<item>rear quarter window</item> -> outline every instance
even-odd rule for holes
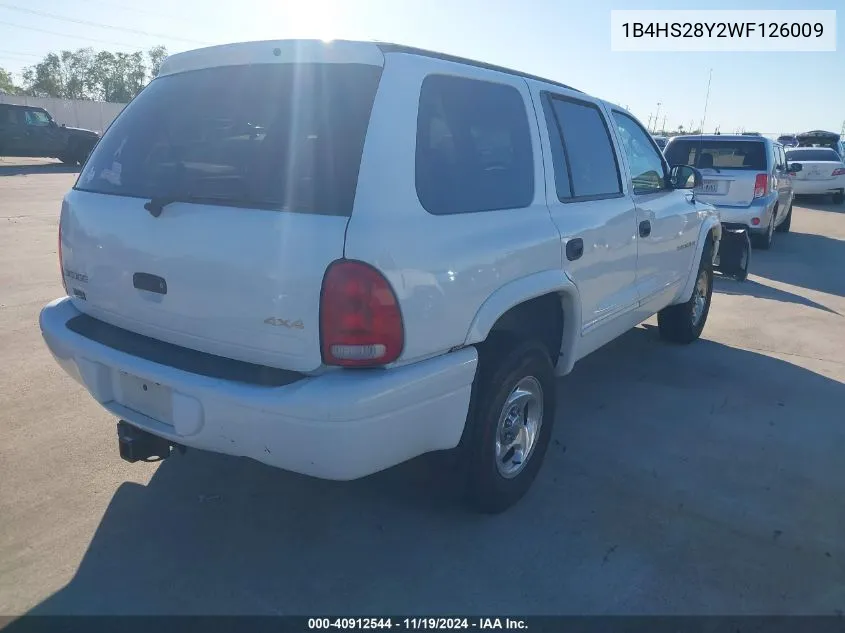
[[[315,64],[299,63],[216,67],[160,77],[147,86],[120,114],[95,149],[76,184],[77,189],[98,193],[147,198],[159,198],[332,215],[351,215],[365,136],[381,73],[380,67],[358,64]]]
[[[721,141],[695,140],[675,140],[666,147],[665,155],[667,162],[671,165],[689,165],[702,169],[712,168],[721,169],[762,171],[767,170],[766,159],[766,146],[763,142],[739,140],[735,141]]]
[[[424,79],[421,88],[417,125],[415,168],[416,191],[421,204],[429,213],[440,215],[523,208],[530,205],[534,196],[534,164],[530,130],[523,97],[517,89],[505,84],[445,75],[430,75]]]

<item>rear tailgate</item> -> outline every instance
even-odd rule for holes
[[[697,195],[701,201],[721,206],[748,207],[754,199],[755,182],[758,175],[767,173],[766,146],[762,141],[749,137],[748,139],[702,140],[684,138],[672,141],[666,149],[666,160],[672,165],[685,164],[697,167],[702,173],[703,181]]]
[[[365,135],[381,71],[377,64],[309,61],[301,49],[294,63],[265,63],[202,67],[157,78],[127,107],[100,142],[63,205],[61,239],[65,281],[77,309],[113,325],[188,348],[253,363],[306,372],[320,367],[319,308],[322,278],[330,262],[343,256],[344,236],[353,205]]]
[[[832,185],[834,181],[840,180],[845,172],[845,165],[834,150],[827,148],[797,148],[789,150],[786,154],[788,165],[801,164],[801,171],[795,172],[793,179],[804,181],[831,181]]]

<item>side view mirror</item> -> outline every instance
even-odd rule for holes
[[[670,182],[673,189],[694,189],[702,184],[702,176],[699,170],[689,165],[677,165],[670,168]]]
[[[799,163],[795,163],[793,164],[788,164],[787,169],[788,173],[796,173],[802,171],[803,167],[803,165]]]

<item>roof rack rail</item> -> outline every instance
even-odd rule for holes
[[[453,62],[460,63],[513,75],[528,79],[536,80],[558,86],[562,88],[576,92],[584,92],[566,84],[524,72],[479,61],[409,46],[382,42],[376,42],[383,53],[388,53],[392,52],[414,54]]]

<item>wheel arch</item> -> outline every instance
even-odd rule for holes
[[[722,227],[719,218],[714,215],[706,218],[702,223],[696,245],[696,252],[693,258],[691,267],[688,273],[686,281],[681,290],[674,303],[684,303],[690,300],[695,284],[702,255],[703,255],[705,245],[709,238],[713,243],[712,256],[715,258],[718,252],[722,234]]]
[[[574,363],[577,334],[580,330],[581,312],[580,297],[576,286],[561,269],[540,272],[509,282],[492,293],[479,308],[465,338],[466,346],[484,342],[492,332],[532,333],[537,335],[548,345],[552,362],[559,376],[570,372]]]

